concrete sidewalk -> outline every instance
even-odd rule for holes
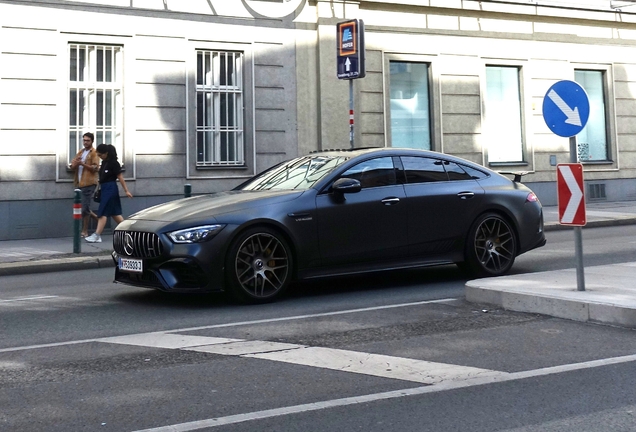
[[[496,305],[511,310],[544,314],[569,319],[618,325],[636,328],[636,266],[636,262],[606,266],[590,267],[585,268],[585,292],[577,291],[576,269],[571,269],[474,280],[466,283],[466,299],[471,302]],[[73,253],[73,237],[29,240],[0,241],[0,276],[57,271],[113,267],[114,263],[110,255],[112,248],[112,235],[102,235],[103,243],[88,243],[81,239],[81,253]],[[595,227],[636,224],[636,201],[620,202],[599,202],[586,204],[587,225],[584,230]],[[558,208],[554,206],[544,206],[545,231],[573,229],[558,223]]]

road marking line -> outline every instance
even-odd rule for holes
[[[186,349],[189,351],[194,351],[201,352],[224,355],[244,356],[253,355],[275,351],[279,351],[303,348],[305,346],[292,344],[267,341],[238,341],[230,343],[213,345],[200,346]]]
[[[480,376],[502,375],[508,373],[451,364],[441,363],[354,351],[319,347],[300,347],[296,349],[269,353],[243,355],[242,357],[255,358],[308,366],[340,371],[422,383],[427,384],[434,384],[449,380],[455,381],[468,379]]]
[[[330,312],[266,319],[220,324],[195,327],[167,330],[163,333],[175,333],[210,329],[235,327],[249,325],[298,320],[329,316],[333,316],[356,313],[397,308],[430,304],[443,303],[455,301],[461,298],[443,298],[445,299],[432,300],[372,307]],[[0,349],[0,353],[22,351],[45,348],[73,345],[96,342],[106,338],[93,338],[89,339],[69,341],[5,348]]]
[[[18,298],[4,300],[0,300],[0,303],[18,302],[23,301],[37,300],[44,299],[56,298],[59,296],[43,295],[33,295],[35,296],[30,296]]]
[[[184,432],[276,417],[367,403],[384,400],[401,398],[475,386],[492,384],[522,379],[538,377],[577,370],[623,363],[636,361],[636,355],[629,355],[620,357],[559,366],[528,371],[472,378],[464,381],[447,381],[433,385],[352,397],[330,400],[247,413],[201,420],[135,431],[137,432]]]
[[[99,339],[100,342],[140,346],[155,348],[176,349],[180,349],[205,345],[222,344],[230,342],[239,341],[239,339],[209,337],[185,335],[174,334],[170,334],[162,332],[155,332],[151,333],[139,334],[124,336]]]

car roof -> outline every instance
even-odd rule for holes
[[[365,148],[343,149],[330,149],[311,152],[309,156],[341,156],[349,158],[352,158],[363,155],[382,155],[383,153],[387,153],[393,156],[425,156],[445,159],[446,160],[467,164],[476,167],[474,168],[486,169],[486,168],[474,162],[458,157],[434,151],[408,148],[382,147],[369,147]]]

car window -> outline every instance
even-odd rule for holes
[[[392,158],[390,157],[381,157],[362,162],[349,169],[339,177],[344,178],[352,178],[360,181],[362,188],[367,188],[391,185],[396,185],[396,175]]]
[[[462,166],[453,162],[449,161],[444,161],[444,166],[448,175],[449,180],[453,181],[454,180],[472,180],[471,175],[464,170]]]
[[[448,181],[448,176],[444,168],[442,161],[438,159],[425,157],[413,157],[410,156],[401,158],[407,181],[407,183],[420,183],[431,182]]]
[[[480,170],[471,167],[466,165],[460,165],[471,177],[473,179],[483,179],[488,177],[490,176],[486,173]]]
[[[320,156],[316,155],[297,158],[287,163],[276,166],[258,175],[236,188],[236,190],[303,190],[308,189],[338,166],[347,160],[347,157],[337,156]]]

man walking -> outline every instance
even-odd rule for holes
[[[98,181],[98,173],[100,160],[97,155],[96,150],[93,146],[94,136],[91,132],[83,134],[83,144],[84,148],[78,152],[71,162],[70,168],[75,171],[74,180],[74,187],[81,189],[82,208],[83,226],[81,236],[88,237],[88,225],[90,216],[97,220],[96,214],[91,209],[91,203]]]

